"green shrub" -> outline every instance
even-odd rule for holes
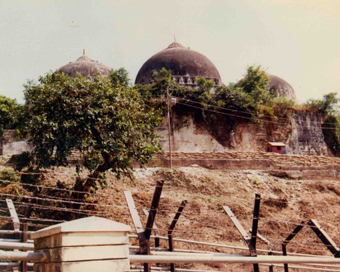
[[[14,170],[9,168],[5,168],[4,170],[0,171],[0,180],[2,180],[18,182],[20,181],[20,176],[17,174],[16,174]]]

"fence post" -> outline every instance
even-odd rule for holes
[[[178,220],[187,202],[187,200],[183,200],[172,222],[168,230],[168,235],[169,247],[169,251],[174,251],[173,240],[172,232],[175,227]],[[175,272],[175,265],[176,264],[172,263],[170,265],[170,270],[171,272]]]
[[[159,230],[156,224],[154,222],[153,227],[153,229],[155,237],[155,246],[156,248],[160,247],[160,240],[158,234],[159,234]],[[144,215],[145,214],[148,218],[149,214],[149,213],[147,209],[143,208]]]
[[[253,221],[251,235],[251,240],[252,248],[253,248],[255,252],[255,257],[256,255],[256,242],[258,226],[259,213],[261,196],[259,195],[261,194],[256,194],[255,197],[254,209],[253,216]],[[254,272],[259,272],[259,265],[257,264],[253,264],[254,270]]]
[[[282,245],[282,254],[283,256],[287,256],[287,254],[286,245],[288,244],[284,243]],[[284,272],[288,272],[289,271],[288,267],[288,263],[284,263]]]
[[[26,243],[27,243],[28,239],[28,227],[27,223],[23,223],[23,229],[22,233],[21,242]],[[22,272],[27,272],[27,262],[25,261],[21,261],[20,265],[21,271]]]
[[[149,255],[150,253],[150,243],[149,241],[154,224],[155,219],[161,194],[164,182],[163,180],[158,180],[154,193],[145,229],[144,231],[137,211],[130,191],[124,191],[124,193],[133,222],[138,236],[139,242],[139,253]],[[144,263],[144,272],[151,272],[151,267],[149,263]]]
[[[20,232],[20,221],[17,214],[16,210],[13,203],[12,199],[6,199],[6,203],[8,207],[10,214],[11,217],[13,222],[13,227],[15,232]],[[18,268],[17,267],[13,267],[12,270],[14,272],[18,272]],[[19,251],[15,249],[14,251]]]
[[[31,234],[31,237],[34,241],[35,251],[47,253],[48,259],[46,263],[34,263],[34,272],[66,271],[110,272],[127,271],[130,269],[129,258],[128,237],[128,233],[131,229],[129,226],[103,218],[95,217],[89,217],[67,222],[48,227]]]

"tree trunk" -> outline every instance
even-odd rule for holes
[[[85,179],[87,180],[83,182],[82,180],[78,179],[77,180],[73,189],[72,198],[73,198],[75,202],[83,202],[83,200],[86,205],[85,201],[84,201],[86,197],[90,192],[91,188],[93,188],[100,174],[105,172],[111,168],[111,164],[110,166],[109,163],[105,162],[104,164],[98,166],[94,172]],[[81,217],[80,216],[79,214],[72,214],[70,212],[67,220],[71,220],[77,218]],[[81,204],[72,204],[69,206],[73,209],[79,210],[81,206]]]

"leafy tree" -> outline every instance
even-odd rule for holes
[[[117,70],[113,70],[111,74],[110,75],[111,83],[116,87],[120,86],[128,88],[127,87],[129,86],[129,82],[130,80],[128,76],[128,73],[125,68],[121,68]]]
[[[339,114],[333,114],[327,116],[324,123],[322,127],[323,128],[323,132],[325,139],[325,141],[334,154],[334,155],[339,156],[340,154],[340,118]]]
[[[326,142],[328,146],[336,156],[340,156],[340,121],[339,104],[340,100],[335,92],[332,92],[324,95],[322,100],[318,99],[310,99],[306,102],[305,106],[316,111],[324,116],[323,132]]]
[[[260,66],[256,67],[250,65],[247,70],[246,76],[237,83],[236,86],[241,88],[243,92],[247,93],[252,97],[254,106],[261,104],[268,104],[273,97],[267,89],[267,84],[269,83],[270,79],[269,75],[264,71],[262,70]]]
[[[305,106],[318,112],[325,115],[332,115],[338,113],[338,109],[340,100],[338,97],[337,99],[337,94],[336,92],[332,92],[324,95],[322,100],[318,99],[309,99],[305,104]]]
[[[136,87],[145,98],[150,107],[165,109],[166,90],[168,89],[171,96],[177,97],[179,103],[173,108],[176,110],[178,119],[195,111],[195,117],[198,122],[204,121],[206,127],[218,140],[228,134],[228,130],[221,130],[221,123],[229,124],[229,130],[233,129],[235,122],[255,122],[273,128],[278,116],[286,117],[290,114],[289,109],[295,105],[294,101],[285,97],[279,98],[267,90],[267,87],[270,79],[269,75],[258,66],[249,66],[245,77],[237,83],[232,83],[227,86],[226,85],[214,86],[214,82],[203,78],[196,79],[197,88],[188,88],[172,81],[171,71],[164,69],[154,73],[154,80],[152,84],[138,85]],[[192,107],[183,106],[183,103],[184,103]]]
[[[79,74],[74,78],[61,73],[49,74],[39,78],[39,83],[35,85],[27,85],[25,89],[25,99],[31,119],[28,125],[28,131],[30,135],[30,141],[34,146],[34,150],[29,154],[25,153],[21,156],[28,162],[24,165],[20,159],[21,164],[19,168],[26,166],[35,171],[53,166],[65,166],[69,164],[68,158],[74,150],[80,153],[80,161],[76,161],[78,174],[82,167],[90,171],[88,176],[84,181],[78,176],[74,189],[87,192],[96,187],[96,180],[109,170],[115,173],[119,178],[121,174],[131,175],[134,162],[138,162],[142,165],[147,163],[159,147],[156,127],[160,124],[161,118],[159,112],[145,107],[145,102],[135,89],[127,87],[128,82],[125,70],[113,71],[109,77],[103,78],[98,74],[92,82]],[[85,194],[79,194],[76,198],[84,198]]]
[[[17,103],[15,99],[11,99],[7,97],[3,96],[0,95],[0,138],[3,134],[4,129],[16,129],[18,134],[19,135],[20,135],[20,131],[19,130],[23,128],[25,125],[25,121],[26,116],[24,112],[24,108],[23,105]]]

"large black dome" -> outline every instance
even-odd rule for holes
[[[184,47],[175,41],[165,49],[148,59],[141,68],[138,73],[135,82],[136,84],[151,83],[153,79],[152,74],[159,71],[163,68],[171,70],[174,81],[183,85],[192,86],[196,85],[195,79],[199,77],[204,77],[215,82],[216,85],[221,84],[221,79],[218,71],[212,62],[205,56],[193,50]]]
[[[84,76],[89,78],[91,80],[93,79],[93,75],[97,73],[104,77],[109,75],[111,70],[110,68],[102,64],[97,61],[95,61],[85,55],[85,51],[82,56],[78,58],[75,62],[71,62],[59,68],[59,72],[64,72],[62,73],[68,74],[72,77],[75,77],[77,72],[78,72]]]

